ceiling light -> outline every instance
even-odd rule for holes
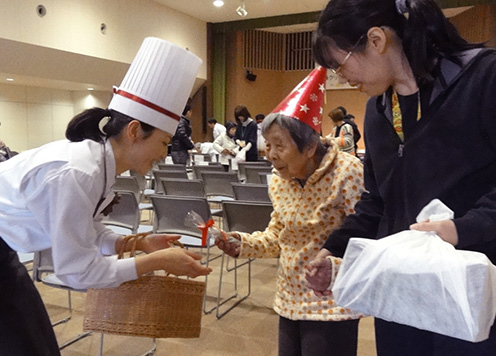
[[[6,78],[6,81],[12,82],[15,80],[12,78]]]
[[[95,89],[92,87],[88,87],[87,89],[88,91],[92,91]]]
[[[241,17],[246,17],[248,14],[247,10],[245,8],[245,4],[243,1],[242,5],[241,5],[236,9],[236,13]]]
[[[224,5],[224,1],[222,0],[215,0],[214,2],[213,0],[213,5],[217,7],[222,7]]]

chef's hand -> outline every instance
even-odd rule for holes
[[[332,279],[332,263],[329,259],[325,258],[332,255],[327,249],[322,249],[316,256],[309,264],[306,269],[305,274],[306,279],[308,288],[312,289],[316,295],[320,297],[326,295],[331,295],[331,291],[327,290],[330,284]]]
[[[414,230],[423,231],[432,231],[436,233],[441,239],[455,246],[458,244],[458,237],[456,227],[452,220],[432,221],[427,220],[422,222],[410,225],[410,229]]]
[[[139,255],[136,259],[136,267],[138,276],[154,271],[163,270],[171,274],[178,276],[187,276],[193,278],[203,275],[207,275],[213,270],[200,264],[201,256],[193,252],[179,248],[170,248],[156,251],[146,255]]]
[[[228,255],[232,257],[238,257],[240,252],[241,238],[239,234],[235,233],[228,232],[226,233],[225,233],[227,240],[220,238],[216,239],[215,242],[216,246],[223,251]]]
[[[146,236],[138,241],[137,249],[149,253],[163,249],[170,248],[174,241],[178,241],[181,235],[160,234],[152,234]]]

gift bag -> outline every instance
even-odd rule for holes
[[[337,304],[386,320],[473,342],[477,342],[487,339],[496,314],[496,268],[483,253],[457,250],[432,232],[408,230],[377,240],[354,238],[350,239],[342,264],[332,288]]]
[[[235,149],[236,156],[231,159],[232,170],[238,170],[238,163],[241,162],[245,162],[246,160],[246,152],[251,149],[252,145],[250,142],[242,147],[238,146],[239,147]],[[240,140],[237,140],[238,145],[240,145]]]

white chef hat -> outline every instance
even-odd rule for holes
[[[122,82],[120,87],[114,89],[114,95],[108,108],[114,110],[169,133],[174,134],[183,110],[190,94],[202,60],[187,50],[167,41],[151,37],[147,37],[143,42],[139,50]]]

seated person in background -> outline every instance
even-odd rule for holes
[[[354,155],[355,155],[355,145],[353,133],[353,129],[351,125],[343,121],[344,119],[343,111],[339,108],[336,108],[328,114],[329,118],[333,121],[334,125],[333,129],[331,134],[327,137],[334,138],[339,147],[341,151]]]
[[[266,157],[274,165],[274,173],[269,184],[269,193],[274,208],[269,225],[264,231],[258,231],[251,234],[234,232],[226,233],[230,237],[227,241],[217,240],[215,244],[231,257],[254,258],[280,258],[277,280],[277,287],[273,308],[279,315],[279,355],[321,356],[325,355],[356,356],[359,319],[361,315],[336,305],[331,295],[320,299],[304,283],[306,266],[318,253],[329,233],[337,229],[348,215],[353,213],[355,204],[363,190],[363,166],[356,157],[341,152],[333,140],[320,137],[320,112],[323,102],[323,93],[317,89],[325,82],[325,69],[319,68],[312,72],[297,89],[303,93],[299,104],[309,106],[308,113],[299,110],[300,105],[287,105],[294,99],[291,94],[262,122],[262,131],[266,141]],[[318,98],[315,102],[309,98]]]
[[[212,129],[213,135],[213,139],[214,141],[222,134],[226,132],[226,127],[223,125],[217,122],[218,121],[214,118],[212,118],[207,121],[208,128]]]
[[[228,172],[229,169],[229,159],[233,159],[236,155],[237,151],[239,150],[239,146],[235,142],[233,138],[237,127],[236,123],[230,121],[225,123],[226,131],[222,134],[215,140],[213,144],[213,148],[216,152],[220,154],[219,159],[220,162]]]

